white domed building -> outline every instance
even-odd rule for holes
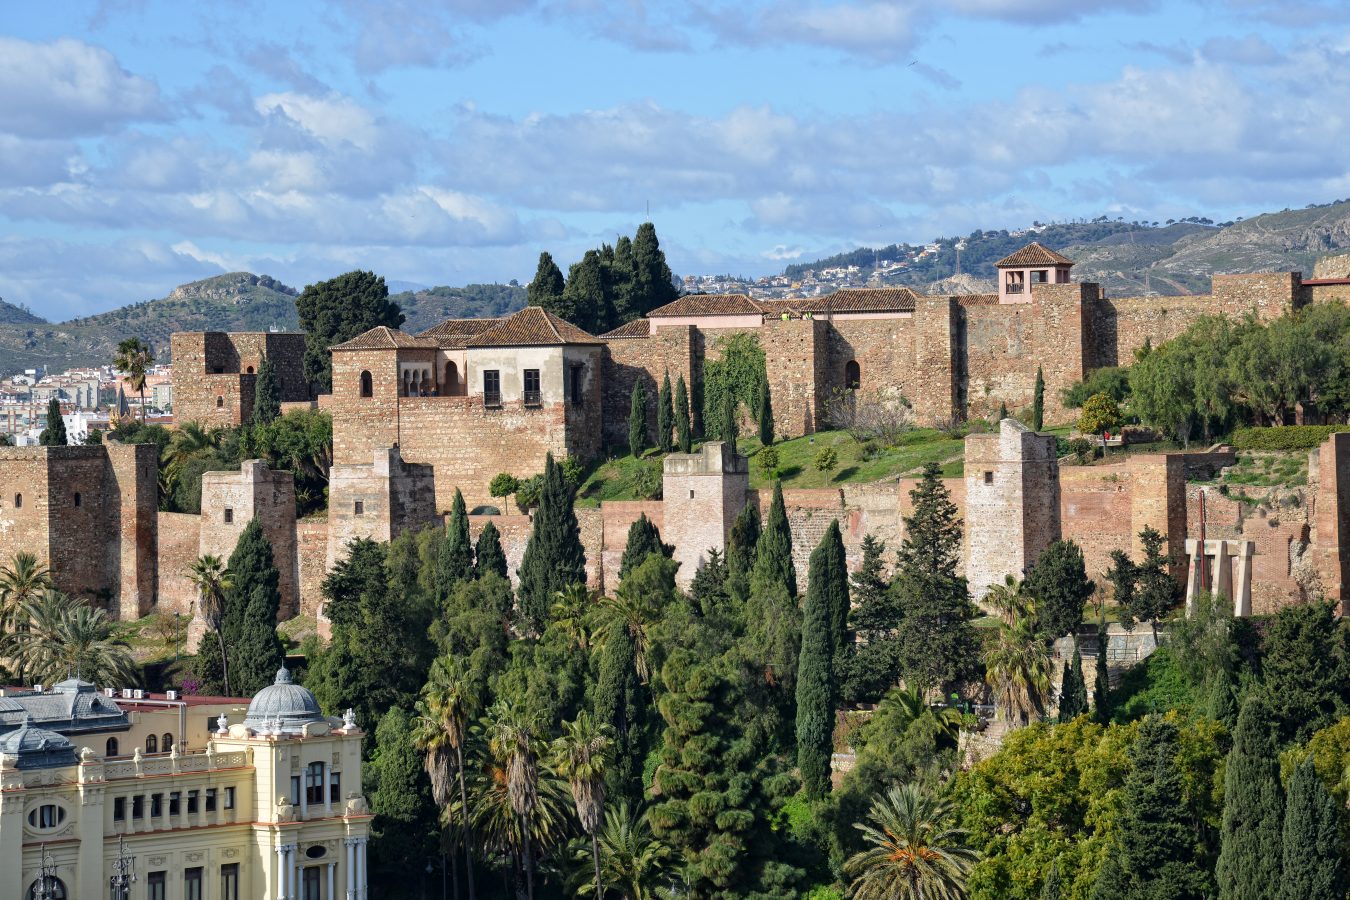
[[[371,818],[361,791],[361,743],[364,733],[351,718],[324,717],[312,693],[281,668],[274,682],[249,700],[241,722],[228,721],[244,704],[232,698],[168,697],[137,692],[97,691],[93,685],[72,679],[49,690],[6,691],[0,698],[0,874],[0,900],[31,900],[43,879],[53,900],[107,897],[120,861],[137,879],[126,896],[151,900],[366,900],[366,846]]]

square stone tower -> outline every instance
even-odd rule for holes
[[[702,445],[700,452],[688,454],[672,453],[665,457],[663,476],[664,525],[662,540],[675,546],[674,559],[681,564],[677,574],[677,584],[687,589],[710,549],[725,552],[727,534],[745,504],[748,490],[748,460],[723,442],[711,441]]]
[[[1021,578],[1048,544],[1060,539],[1060,493],[1055,436],[1037,434],[1012,418],[1003,419],[996,434],[972,434],[966,438],[964,460],[966,487],[966,575],[973,600],[981,601],[991,586],[1002,582],[1008,573]]]
[[[279,573],[280,619],[287,619],[299,614],[298,565],[296,542],[296,508],[293,476],[290,472],[271,470],[263,460],[244,460],[238,471],[207,472],[202,475],[201,518],[199,553],[217,555],[224,563],[228,561],[244,529],[254,517],[259,518],[265,538],[272,544],[274,561]]]

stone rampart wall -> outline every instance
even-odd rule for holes
[[[971,306],[964,308],[967,412],[970,416],[989,417],[1004,403],[1012,414],[1032,406],[1037,368],[1043,368],[1045,381],[1045,417],[1047,424],[1066,422],[1077,413],[1063,408],[1059,392],[1084,376],[1082,297],[1095,296],[1095,285],[1088,284],[1038,285],[1032,303]]]
[[[159,512],[157,516],[160,537],[157,550],[158,590],[156,609],[161,612],[175,613],[190,616],[196,612],[196,591],[187,575],[189,568],[200,554],[200,517],[192,514]],[[222,563],[229,561],[227,557],[222,559]]]
[[[645,385],[649,401],[649,434],[655,435],[657,400],[663,377],[668,371],[673,390],[678,377],[683,375],[687,391],[691,395],[698,368],[695,357],[695,334],[692,325],[664,328],[645,338],[616,339],[607,342],[607,351],[604,358],[603,431],[605,443],[627,446],[627,424],[634,384],[640,379]]]

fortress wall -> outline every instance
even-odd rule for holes
[[[878,319],[841,319],[836,317],[830,324],[827,334],[829,347],[828,364],[818,391],[824,405],[828,402],[832,391],[845,386],[845,367],[850,360],[859,363],[861,389],[864,393],[885,392],[899,392],[913,403],[921,387],[916,378],[915,353],[916,326],[913,317]]]
[[[294,486],[292,473],[270,470],[262,460],[245,460],[238,471],[209,472],[202,475],[202,495],[200,525],[200,553],[215,555],[228,562],[244,530],[255,517],[259,520],[263,533],[272,546],[274,562],[279,572],[280,618],[284,620],[298,614],[300,607],[299,597]]]
[[[1133,474],[1124,464],[1093,466],[1060,466],[1061,529],[1064,539],[1072,539],[1083,549],[1087,574],[1100,585],[1105,582],[1105,573],[1111,564],[1110,555],[1114,549],[1125,549],[1132,552],[1134,540],[1130,527],[1134,481]]]
[[[399,398],[398,393],[400,388],[397,355],[393,350],[336,351],[332,355],[332,394],[320,399],[320,408],[328,408],[333,418],[333,465],[369,465],[374,453],[398,443],[400,434]],[[371,374],[372,397],[360,397],[361,374],[364,370]],[[463,398],[430,398],[442,403],[462,402]]]
[[[662,540],[667,543],[672,542],[663,530],[664,518],[664,503],[660,501],[609,501],[601,504],[599,511],[601,522],[601,543],[598,579],[602,590],[610,594],[619,587],[619,574],[629,528],[644,513],[662,532]],[[592,562],[588,550],[588,563]]]
[[[677,378],[683,374],[687,390],[691,395],[697,366],[695,355],[695,332],[691,325],[664,327],[646,338],[616,339],[607,342],[607,352],[603,360],[604,384],[603,401],[604,439],[607,443],[627,446],[627,422],[634,383],[640,379],[645,383],[649,401],[649,427],[651,435],[655,435],[657,402],[663,376],[669,371],[673,392]]]
[[[965,341],[962,335],[965,321],[954,298],[937,298],[919,297],[914,314],[913,373],[905,382],[916,420],[921,426],[949,420],[964,414],[959,374],[965,367]]]
[[[1252,567],[1252,613],[1258,615],[1269,615],[1303,595],[1294,573],[1294,559],[1306,549],[1315,555],[1317,551],[1307,546],[1310,534],[1305,508],[1284,508],[1269,510],[1225,496],[1212,488],[1188,484],[1186,492],[1186,507],[1188,515],[1188,537],[1198,539],[1200,535],[1200,492],[1205,491],[1206,539],[1249,540],[1255,543]],[[1257,500],[1265,489],[1248,487],[1243,491]]]
[[[296,549],[298,561],[298,579],[299,611],[301,615],[316,616],[323,599],[321,585],[326,572],[326,553],[328,533],[328,520],[323,517],[312,517],[296,522]]]
[[[826,322],[814,319],[793,319],[786,321],[767,319],[760,331],[760,343],[764,350],[776,434],[790,438],[812,433],[821,428],[821,407],[827,392],[823,385],[829,377],[830,357]]]
[[[199,549],[201,517],[192,514],[159,512],[157,516],[160,535],[157,548],[158,590],[156,608],[159,612],[178,613],[188,616],[195,614],[197,593],[187,576],[188,569],[200,554]]]

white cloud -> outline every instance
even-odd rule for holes
[[[42,138],[75,137],[104,133],[131,121],[163,118],[165,112],[157,85],[153,81],[124,71],[109,51],[70,38],[40,44],[0,35],[0,130],[17,136]]]
[[[375,117],[367,110],[349,98],[335,94],[319,97],[293,92],[264,94],[255,101],[255,109],[262,115],[279,114],[313,137],[331,146],[346,143],[366,151],[372,150],[378,137]]]

